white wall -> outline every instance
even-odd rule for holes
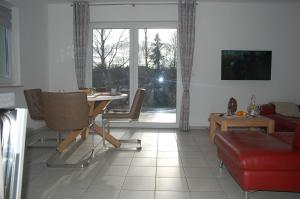
[[[7,0],[12,5],[13,13],[13,39],[12,43],[13,53],[13,80],[12,85],[0,85],[0,92],[15,92],[15,103],[17,107],[26,107],[25,99],[23,93],[24,88],[41,88],[47,91],[48,87],[48,43],[47,45],[48,37],[48,31],[47,26],[48,20],[47,5],[48,5],[46,0],[28,0],[24,1],[16,0]],[[28,125],[26,126],[36,128],[44,124],[38,122],[33,122],[28,116]]]
[[[29,0],[25,1],[20,1],[20,25],[21,57],[21,81],[25,88],[37,88],[48,89],[48,25],[48,12],[47,4],[46,0]]]
[[[48,90],[48,84],[49,80],[48,75],[48,30],[47,26],[48,22],[48,9],[46,0],[28,0],[24,1],[20,1],[19,5],[20,15],[20,42],[21,79],[21,83],[24,87],[24,89],[39,88],[44,90]],[[45,124],[32,121],[29,116],[28,123],[26,126],[36,128]],[[24,102],[24,97],[22,94],[22,98]],[[24,103],[25,108],[27,103]]]
[[[10,0],[15,10],[17,10],[17,15],[13,15],[13,29],[17,30],[13,46],[15,52],[13,57],[15,64],[13,65],[18,65],[16,72],[17,77],[14,83],[21,86],[13,87],[8,86],[0,89],[0,92],[15,92],[16,96],[16,107],[26,107],[25,99],[23,93],[24,88],[41,88],[47,91],[49,82],[48,75],[48,31],[47,27],[48,21],[48,9],[46,0],[28,0],[24,1]],[[28,116],[28,125],[26,126],[36,128],[44,124],[39,122],[33,122]],[[14,23],[17,22],[17,25]]]
[[[191,86],[191,111],[190,120],[191,126],[204,126],[208,125],[207,119],[210,112],[226,112],[227,102],[231,96],[236,98],[238,102],[238,109],[245,109],[250,100],[251,95],[255,93],[257,103],[265,103],[270,101],[283,100],[300,103],[300,95],[297,89],[299,82],[298,75],[300,71],[298,63],[300,39],[299,41],[300,26],[298,20],[300,16],[300,3],[295,2],[285,3],[262,3],[256,2],[250,3],[249,1],[245,3],[229,2],[199,2],[197,8],[195,55]],[[72,7],[68,4],[49,4],[48,11],[49,87],[54,90],[63,89],[69,90],[76,88],[72,38]],[[221,81],[221,49],[272,50],[272,81]],[[105,6],[91,6],[91,22],[150,21],[173,21],[177,19],[177,6],[167,6]]]
[[[299,11],[300,7],[300,3],[233,3],[227,2],[225,3],[200,3],[197,7],[197,18],[196,43],[194,65],[192,75],[191,96],[191,125],[207,125],[207,118],[210,112],[226,112],[227,105],[228,101],[231,96],[237,99],[239,110],[245,110],[252,94],[256,95],[256,103],[266,103],[270,101],[283,100],[300,103],[298,88],[299,82],[299,58],[300,53],[299,46],[300,42],[299,37],[300,29],[300,25],[298,21],[300,15]],[[221,81],[221,49],[272,50],[272,81]]]
[[[73,90],[77,88],[77,84],[75,74],[73,48],[73,14],[72,7],[68,4],[53,4],[55,5],[50,4],[48,7],[48,26],[49,34],[48,38],[49,60],[49,90],[57,90],[61,89],[68,90]]]

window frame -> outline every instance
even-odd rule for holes
[[[6,26],[1,24],[1,27],[3,27],[5,31],[6,37],[6,41],[4,42],[7,42],[5,51],[7,51],[4,53],[8,53],[6,55],[6,66],[3,67],[6,67],[6,71],[4,75],[2,76],[0,76],[0,84],[14,83],[13,82],[13,78],[12,73],[13,69],[12,60],[12,33],[12,27],[10,27],[10,28]],[[10,9],[12,13],[14,11],[10,8],[8,7],[6,8]],[[13,23],[12,19],[11,18],[11,23]],[[7,7],[5,6],[4,6],[0,4],[3,7]],[[0,39],[2,39],[1,37]],[[0,66],[1,68],[1,64]],[[12,14],[13,16],[13,13]]]

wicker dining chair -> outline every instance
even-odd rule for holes
[[[32,120],[44,121],[44,115],[43,111],[42,98],[41,93],[42,95],[42,90],[40,89],[25,89],[24,92],[25,99],[28,107],[29,114]]]
[[[24,92],[25,99],[28,109],[30,117],[33,121],[44,122],[45,122],[44,115],[43,105],[42,100],[42,90],[38,88],[34,89],[25,89]],[[54,136],[49,136],[49,129],[44,126],[41,127],[33,131],[33,134],[28,137],[28,142],[27,147],[31,147],[31,148],[35,147],[40,148],[49,148],[55,147],[55,142],[53,145],[53,141],[57,141],[57,138],[52,137]]]
[[[129,112],[104,112],[102,115],[102,121],[104,129],[104,134],[103,145],[106,146],[105,139],[105,135],[106,133],[110,133],[110,125],[113,123],[130,123],[134,121],[138,121],[143,103],[145,94],[145,89],[140,88],[136,91],[134,99]],[[128,147],[133,148],[137,150],[141,150],[142,148],[140,139],[128,139],[126,140],[119,140],[121,143],[135,143],[138,145],[135,147]],[[122,144],[121,145],[120,149],[122,149]],[[129,149],[127,147],[123,149]]]
[[[57,153],[47,161],[47,165],[51,167],[83,167],[87,165],[93,156],[94,148],[92,148],[89,157],[83,161],[78,162],[73,164],[65,163],[57,163],[57,157],[64,153],[65,149],[81,135],[81,139],[85,140],[89,130],[90,125],[89,114],[89,108],[87,100],[87,95],[83,92],[43,92],[42,97],[44,108],[44,115],[47,127],[54,130],[60,135],[64,132],[68,132],[65,138],[58,144],[57,149]]]

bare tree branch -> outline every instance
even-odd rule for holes
[[[94,58],[100,60],[101,65],[108,67],[112,66],[113,64],[117,64],[123,66],[128,62],[128,58],[124,59],[120,59],[119,54],[120,50],[127,44],[124,37],[126,30],[125,28],[120,35],[118,37],[117,41],[115,41],[107,43],[107,40],[112,36],[113,30],[114,29],[95,29],[95,31],[93,37],[93,56]],[[95,62],[100,62],[99,61],[94,61],[97,66],[98,65],[100,64]],[[127,57],[129,56],[124,56]]]
[[[125,30],[123,30],[118,39],[118,42],[116,44],[114,49],[115,51],[110,61],[109,60],[109,65],[110,67],[115,57],[116,56],[121,42],[120,42],[125,32]]]
[[[105,30],[109,30],[109,31],[104,39],[106,42],[107,39],[110,35],[112,31],[112,29],[107,29]]]
[[[119,66],[120,68],[124,66],[129,60],[129,59],[128,57],[125,61],[124,59],[122,64],[118,64],[118,68]]]

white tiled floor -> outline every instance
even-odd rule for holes
[[[55,149],[39,149],[35,148],[27,150],[26,155],[24,171],[23,199],[141,199],[242,199],[242,191],[227,171],[226,168],[218,169],[218,160],[215,146],[209,143],[208,134],[208,130],[194,130],[189,133],[181,133],[171,129],[145,129],[129,130],[124,133],[117,129],[112,133],[118,137],[123,137],[130,138],[137,137],[142,139],[143,150],[139,152],[108,150],[99,150],[95,158],[87,168],[81,169],[63,169],[47,168],[45,164],[46,160]],[[250,199],[296,199],[300,198],[300,193],[274,192],[259,192],[250,193]],[[101,144],[101,140],[96,140]]]

